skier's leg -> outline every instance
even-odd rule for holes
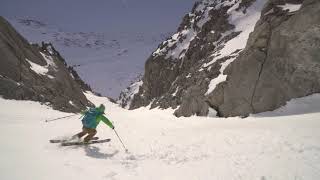
[[[88,134],[84,139],[84,142],[88,142],[95,136],[97,132],[96,129],[89,129],[90,128],[87,129],[88,131],[87,130]]]
[[[88,129],[84,127],[83,126],[82,130],[83,131],[73,136],[74,137],[78,137],[79,139],[85,135],[88,134]]]

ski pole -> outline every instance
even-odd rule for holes
[[[58,120],[70,117],[78,115],[79,114],[73,114],[75,115],[71,115],[57,118],[48,120],[45,120],[45,122],[49,122]]]
[[[114,129],[113,129],[118,138],[126,152],[128,152],[128,150],[125,146],[118,134],[116,130]]]

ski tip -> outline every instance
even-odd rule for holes
[[[58,140],[52,139],[48,141],[51,143],[58,143],[62,141],[60,140]]]

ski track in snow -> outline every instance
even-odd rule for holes
[[[1,112],[0,130],[1,150],[0,179],[7,180],[27,179],[34,180],[57,179],[61,180],[70,179],[81,179],[140,180],[175,180],[179,179],[192,180],[226,180],[255,180],[314,180],[320,178],[320,110],[316,111],[310,111],[306,114],[288,114],[293,107],[296,111],[300,103],[305,110],[308,102],[315,110],[320,106],[320,95],[315,95],[305,98],[292,101],[295,105],[290,104],[279,111],[264,113],[252,116],[245,119],[235,118],[220,119],[199,117],[177,118],[172,115],[172,110],[149,110],[142,108],[132,111],[125,110],[110,102],[105,98],[87,94],[87,97],[97,104],[105,103],[107,117],[114,122],[115,127],[130,152],[126,154],[113,131],[103,124],[98,126],[98,135],[101,139],[106,138],[113,139],[109,143],[84,146],[77,146],[63,147],[56,144],[49,144],[49,139],[68,137],[80,131],[81,124],[78,116],[48,123],[43,122],[47,119],[65,116],[70,114],[54,111],[48,107],[35,102],[25,101],[17,101],[0,99]]]

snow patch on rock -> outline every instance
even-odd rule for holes
[[[289,10],[289,12],[294,12],[300,10],[300,9],[302,5],[303,4],[293,4],[287,3],[284,5],[278,5],[278,7],[279,7],[286,11],[287,10]]]
[[[200,31],[197,30],[193,27],[196,26],[200,29],[201,29],[203,25],[211,19],[210,15],[209,17],[209,12],[213,9],[215,8],[208,6],[208,4],[213,4],[213,1],[202,1],[197,7],[195,11],[201,13],[201,15],[199,16],[195,16],[195,14],[189,13],[188,15],[190,19],[190,27],[188,28],[183,29],[182,31],[178,32],[173,35],[167,40],[162,43],[161,47],[158,48],[152,55],[156,57],[156,56],[160,56],[166,54],[165,59],[169,59],[170,58],[175,59],[179,59],[179,60],[184,58],[186,52],[189,48],[191,41],[197,37],[197,35]]]
[[[206,95],[210,94],[216,87],[220,83],[225,81],[227,77],[227,75],[223,74],[224,71],[228,65],[236,59],[236,57],[233,57],[221,64],[220,72],[219,76],[211,80],[209,84],[207,92],[204,94]]]
[[[235,11],[239,6],[240,1],[234,5],[228,10],[229,18],[229,23],[235,26],[234,32],[241,32],[239,35],[224,44],[223,43],[224,47],[220,51],[216,52],[212,55],[213,59],[208,63],[204,64],[203,67],[207,67],[215,62],[219,59],[229,56],[235,56],[234,52],[244,49],[246,45],[248,39],[251,32],[253,32],[255,25],[260,18],[262,9],[263,9],[265,2],[264,0],[258,0],[252,4],[247,10],[245,14],[241,11]],[[223,74],[224,69],[237,58],[231,58],[221,65],[220,74],[217,78],[211,80],[209,85],[208,90],[205,94],[206,95],[210,94],[215,88],[218,84],[226,80],[227,76]]]
[[[44,66],[39,65],[27,59],[26,60],[30,65],[31,70],[40,75],[46,76],[50,78],[51,79],[55,78],[54,77],[50,75],[47,74],[49,70],[48,69],[48,65]]]
[[[122,92],[121,93],[118,101],[116,102],[119,104],[124,106],[124,108],[129,109],[132,102],[132,100],[134,96],[134,95],[138,93],[141,86],[142,86],[143,82],[141,79],[140,81],[138,81],[134,83],[133,83],[126,89]]]

